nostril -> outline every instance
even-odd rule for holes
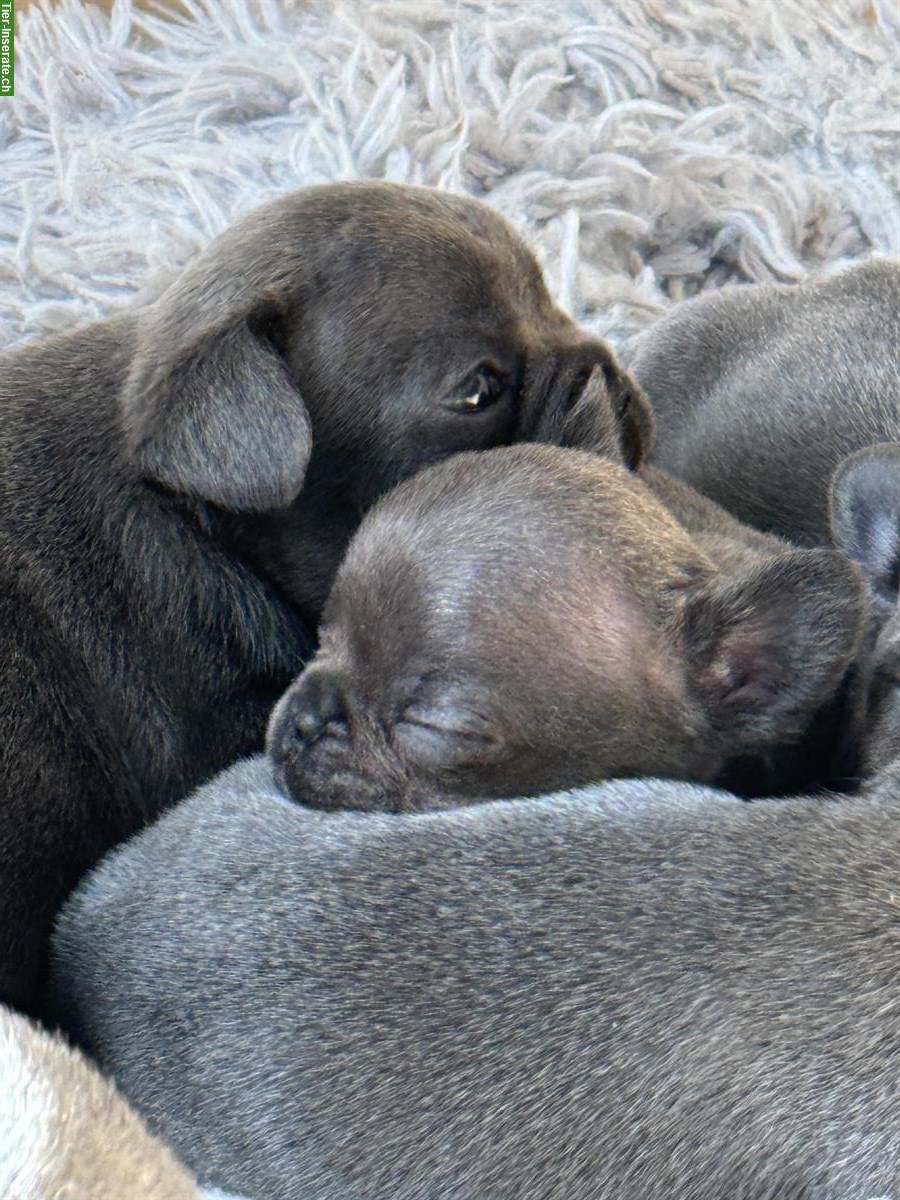
[[[298,690],[292,706],[293,735],[306,742],[315,741],[326,733],[341,735],[347,731],[347,707],[345,694],[336,676],[321,672],[311,673]]]
[[[320,734],[322,724],[316,712],[306,709],[302,709],[295,712],[293,731],[302,741],[314,741]]]

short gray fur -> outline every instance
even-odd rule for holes
[[[67,1021],[151,1122],[205,1179],[272,1200],[858,1200],[900,1193],[900,776],[896,764],[858,798],[745,803],[710,788],[657,781],[624,781],[569,794],[417,815],[324,814],[289,804],[273,790],[268,763],[259,758],[237,765],[106,860],[68,903],[57,932],[55,978]]]

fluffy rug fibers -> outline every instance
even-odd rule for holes
[[[16,97],[0,104],[0,345],[73,326],[155,295],[176,269],[239,214],[296,186],[340,178],[373,177],[437,184],[485,198],[515,222],[538,252],[557,298],[593,329],[620,342],[680,297],[734,279],[793,279],[875,253],[900,254],[898,6],[894,0],[361,0],[305,4],[279,0],[184,0],[178,14],[148,13],[120,0],[108,12],[70,0],[46,8],[39,2],[17,16]]]

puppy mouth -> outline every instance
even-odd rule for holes
[[[346,738],[326,737],[309,744],[295,738],[288,737],[269,746],[267,753],[273,766],[276,785],[288,798],[301,805],[330,811],[345,810],[394,812],[406,809],[405,789],[384,784],[361,771],[356,764],[352,745]]]
[[[395,797],[393,804],[383,788],[349,769],[322,772],[309,770],[288,759],[275,765],[275,784],[293,801],[304,806],[330,811],[398,811],[400,806]]]
[[[558,444],[581,444],[581,426],[591,425],[603,416],[602,405],[595,393],[599,389],[587,387],[593,378],[602,381],[609,354],[603,345],[586,344],[549,355],[531,365],[525,378],[525,393],[530,402],[532,427],[523,431],[528,440]]]

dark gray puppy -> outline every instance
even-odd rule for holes
[[[609,460],[562,448],[530,445],[462,456],[405,481],[368,514],[349,549],[325,609],[319,653],[272,713],[267,742],[281,785],[300,802],[326,807],[409,809],[456,801],[532,794],[632,775],[650,774],[718,783],[748,794],[787,793],[820,777],[834,741],[838,693],[857,648],[867,614],[857,573],[842,554],[800,549],[746,528],[684,484],[652,470],[638,477]]]
[[[301,618],[314,622],[340,556],[363,511],[397,480],[453,452],[526,439],[573,440],[636,462],[649,431],[649,411],[602,344],[587,337],[552,305],[533,257],[499,217],[477,202],[433,191],[378,184],[348,184],[299,192],[253,214],[215,241],[153,305],[141,311],[12,351],[0,359],[0,619],[4,650],[0,667],[0,998],[28,1008],[35,1002],[41,956],[53,914],[72,884],[105,850],[218,769],[260,745],[267,712],[308,654],[311,642]],[[590,402],[583,401],[584,383],[594,371]]]
[[[674,782],[618,782],[585,792],[415,815],[321,813],[290,804],[277,793],[264,759],[232,769],[101,864],[64,911],[56,940],[56,983],[69,1025],[129,1097],[193,1168],[219,1184],[276,1200],[724,1200],[867,1200],[900,1195],[900,770],[895,766],[857,798],[742,803],[726,793]]]
[[[806,545],[823,545],[828,537],[827,500],[829,478],[844,457],[872,443],[900,440],[900,262],[872,261],[826,279],[797,286],[760,285],[731,288],[683,304],[638,339],[627,355],[631,371],[652,400],[657,418],[655,463],[685,480],[743,520]]]

